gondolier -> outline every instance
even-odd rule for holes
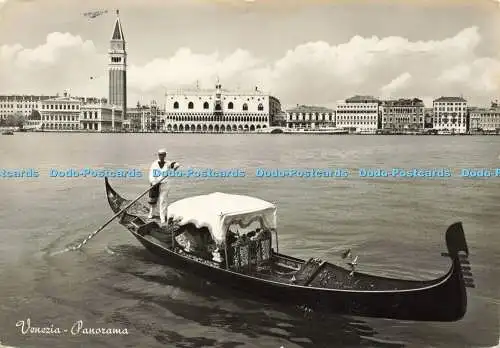
[[[148,218],[152,219],[153,217],[154,208],[158,205],[160,220],[161,224],[165,224],[168,205],[168,197],[169,185],[168,178],[163,179],[163,175],[158,175],[158,174],[168,170],[175,170],[179,168],[179,164],[176,162],[169,162],[165,161],[167,153],[165,149],[160,149],[158,152],[158,159],[153,162],[150,168],[149,175],[149,183],[153,186],[149,193],[149,198],[150,210]]]

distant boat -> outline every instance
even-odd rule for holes
[[[349,134],[349,131],[347,130],[336,128],[328,127],[324,127],[322,128],[295,128],[297,129],[292,128],[287,130],[287,133],[298,134],[327,134],[331,135],[338,134]]]
[[[376,130],[360,130],[355,133],[355,134],[362,135],[372,135],[376,134]]]
[[[11,131],[6,131],[2,132],[2,135],[13,135],[15,134]]]

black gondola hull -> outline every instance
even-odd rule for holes
[[[344,288],[322,288],[314,285],[304,286],[266,279],[213,266],[192,258],[188,254],[174,251],[158,240],[138,233],[136,228],[122,222],[144,247],[162,259],[164,263],[181,271],[199,276],[209,281],[236,289],[253,297],[257,296],[272,301],[295,306],[304,306],[316,311],[352,315],[415,321],[437,321],[448,322],[460,320],[466,314],[467,302],[466,284],[462,271],[462,263],[468,262],[467,255],[459,255],[459,251],[468,251],[464,239],[449,237],[452,226],[447,232],[447,245],[452,264],[448,272],[441,278],[429,281],[398,280],[361,274],[355,276],[369,278],[373,288],[360,290],[352,286]],[[121,206],[115,203],[123,199],[111,188],[106,180],[109,202],[113,211],[118,212]],[[332,271],[341,274],[349,272],[340,267],[328,264]],[[393,290],[387,289],[387,284],[391,282],[395,284]],[[288,257],[280,254],[274,254],[278,257]],[[289,258],[294,260],[303,261],[295,258]]]
[[[269,300],[291,305],[304,305],[317,311],[364,316],[416,321],[455,321],[464,317],[466,310],[466,298],[465,287],[461,287],[461,281],[452,268],[450,276],[445,278],[440,286],[432,287],[428,290],[418,289],[413,291],[401,292],[370,291],[365,293],[361,292],[304,288],[286,284],[274,283],[212,267],[186,258],[132,232],[142,245],[151,252],[160,257],[170,266],[187,273],[198,275],[209,281],[219,284],[228,285],[232,288],[245,292],[252,296],[258,295]],[[450,308],[449,303],[462,303],[463,306]]]

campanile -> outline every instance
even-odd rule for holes
[[[109,56],[109,65],[108,69],[109,73],[109,103],[122,109],[123,113],[123,119],[126,119],[127,97],[127,78],[126,80],[127,57],[125,39],[123,33],[122,25],[119,16],[119,9],[116,12],[117,17],[116,18],[110,43]]]

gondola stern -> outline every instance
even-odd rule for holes
[[[464,253],[468,258],[469,251],[466,240],[462,222],[456,222],[448,227],[445,238],[446,238],[446,242],[449,255],[451,258],[458,256],[460,252]]]
[[[464,286],[470,288],[475,288],[475,286],[469,259],[469,251],[462,222],[457,222],[449,226],[446,232],[446,241],[448,252],[446,253],[442,253],[443,256],[450,257],[460,271],[463,281]]]
[[[459,282],[460,290],[460,294],[459,296],[461,304],[456,307],[456,311],[451,321],[456,321],[460,320],[465,316],[467,309],[467,293],[466,288],[476,288],[471,270],[469,258],[469,251],[462,222],[456,222],[448,227],[445,238],[448,251],[447,253],[442,253],[442,256],[448,257],[452,260],[455,276],[454,278]]]

